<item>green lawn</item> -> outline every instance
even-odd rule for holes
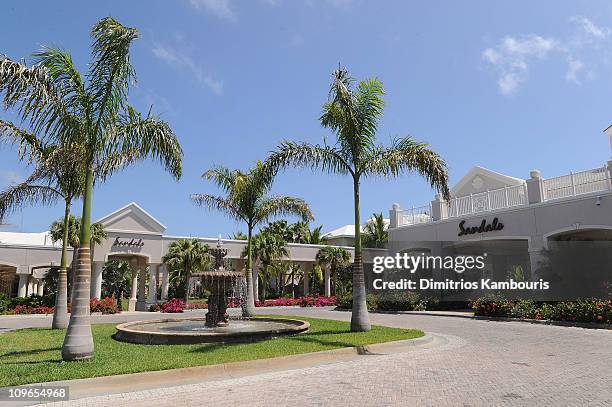
[[[62,362],[61,357],[61,347],[64,335],[64,330],[38,329],[27,329],[0,334],[0,387],[23,384],[160,370],[266,358],[327,350],[331,349],[415,338],[424,335],[422,331],[373,326],[371,331],[366,333],[351,333],[347,322],[299,317],[311,323],[310,331],[302,334],[254,343],[242,344],[158,345],[141,345],[118,342],[111,337],[115,332],[115,324],[102,324],[92,325],[95,344],[95,356],[92,360],[79,362]]]

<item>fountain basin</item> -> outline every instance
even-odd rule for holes
[[[230,324],[224,326],[210,327],[205,327],[205,318],[179,318],[149,321],[142,321],[130,322],[117,325],[115,339],[126,342],[141,344],[161,345],[166,344],[230,343],[249,342],[296,334],[307,331],[310,325],[308,322],[299,320],[256,317],[232,320]]]

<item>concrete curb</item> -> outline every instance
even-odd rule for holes
[[[612,324],[605,324],[582,322],[560,321],[546,320],[522,319],[518,318],[500,317],[469,315],[451,312],[425,311],[369,311],[370,313],[379,314],[404,315],[412,315],[431,316],[469,319],[474,320],[482,320],[504,322],[519,322],[554,326],[573,327],[589,329],[612,330]],[[351,310],[335,308],[334,311],[342,311],[347,312]]]
[[[70,400],[114,394],[119,394],[153,389],[163,387],[171,387],[204,382],[225,380],[266,373],[291,370],[350,361],[363,357],[406,352],[420,347],[429,345],[438,337],[444,339],[439,335],[426,334],[418,338],[353,347],[348,347],[324,351],[264,359],[194,367],[155,371],[52,382],[45,382],[45,386],[70,386]]]

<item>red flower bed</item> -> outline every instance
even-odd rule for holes
[[[16,314],[53,314],[54,310],[54,307],[41,306],[35,307],[30,307],[23,305],[16,305],[13,311]]]
[[[187,305],[187,309],[207,309],[208,307],[207,303],[190,303]]]
[[[90,299],[90,311],[91,313],[95,312],[99,312],[103,314],[115,314],[120,312],[117,305],[113,299],[109,297],[107,297],[102,300],[96,298]]]
[[[173,298],[161,304],[161,312],[166,313],[182,313],[185,308],[185,302],[179,299]]]
[[[336,297],[334,296],[327,297],[323,296],[305,296],[307,297],[293,298],[285,298],[271,299],[263,301],[255,301],[255,307],[288,306],[315,307],[334,306],[336,305]]]

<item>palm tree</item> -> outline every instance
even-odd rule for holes
[[[184,289],[184,299],[186,305],[189,299],[189,289],[191,273],[203,270],[205,266],[209,262],[208,245],[202,243],[197,239],[181,239],[170,243],[167,254],[162,257],[162,261],[167,265],[172,274],[171,278],[175,283],[182,282]]]
[[[322,229],[323,225],[321,225],[309,231],[307,241],[304,243],[322,245],[327,244],[328,240],[325,236],[322,235]]]
[[[362,243],[360,226],[360,183],[362,179],[373,176],[396,177],[402,172],[415,171],[427,179],[431,186],[441,191],[446,199],[449,194],[447,183],[448,177],[445,162],[425,144],[417,142],[410,137],[401,138],[388,147],[376,145],[376,134],[379,120],[383,113],[384,103],[383,99],[384,91],[381,82],[375,78],[364,80],[355,87],[354,82],[347,71],[340,68],[333,73],[329,99],[324,105],[320,121],[322,126],[334,131],[336,138],[336,145],[315,145],[286,141],[282,142],[268,159],[268,164],[275,168],[291,166],[318,168],[326,172],[351,176],[353,183],[355,237],[355,254],[353,272],[353,306],[351,324],[351,331],[366,331],[371,329],[366,303],[366,296],[362,258]]]
[[[74,291],[76,279],[75,273],[76,265],[76,256],[77,250],[80,245],[80,236],[81,218],[70,214],[67,219],[60,219],[53,222],[49,229],[51,239],[55,242],[60,241],[66,232],[68,237],[67,243],[73,248],[73,255],[71,267],[72,271],[71,292],[69,297],[71,301],[74,297]],[[98,223],[93,223],[91,226],[91,237],[89,246],[92,253],[93,253],[95,246],[101,244],[107,237],[107,233],[102,224]],[[65,223],[69,226],[67,232],[64,227]]]
[[[331,274],[336,278],[337,274],[340,269],[348,266],[350,262],[350,253],[345,249],[340,247],[332,246],[327,246],[320,248],[316,256],[317,263],[323,266],[329,266]]]
[[[111,296],[116,302],[119,309],[122,309],[122,300],[125,292],[126,292],[130,289],[132,269],[127,261],[115,260],[106,262],[103,268],[103,288],[105,292],[105,295]]]
[[[81,195],[84,182],[84,174],[82,166],[82,151],[75,148],[65,148],[55,145],[43,145],[38,138],[8,122],[0,120],[0,138],[9,138],[35,153],[29,159],[37,161],[36,167],[33,173],[22,183],[10,186],[6,191],[0,193],[0,220],[10,213],[26,205],[52,205],[61,199],[64,203],[64,222],[69,218],[72,201]],[[68,249],[69,237],[67,232],[52,237],[54,241],[62,240],[62,250],[60,264],[57,279],[55,302],[52,325],[52,329],[64,329],[68,327],[67,294],[67,281]]]
[[[378,214],[374,213],[372,219],[367,222],[364,228],[363,244],[365,247],[382,248],[386,247],[388,240],[388,224],[385,223],[382,212]]]
[[[262,282],[262,297],[264,301],[266,298],[266,290],[267,280],[270,275],[274,273],[273,267],[275,262],[280,259],[289,255],[286,245],[286,243],[282,236],[276,234],[265,228],[261,232],[253,237],[251,246],[252,248],[252,255],[254,259],[258,259],[261,264],[261,269],[262,273],[260,275]]]
[[[136,29],[123,26],[111,17],[106,17],[95,24],[90,32],[93,39],[92,58],[87,74],[83,77],[76,68],[69,53],[61,49],[46,47],[34,55],[36,63],[31,67],[15,62],[4,56],[0,56],[0,92],[4,92],[4,106],[18,112],[22,120],[30,126],[34,134],[44,134],[45,138],[58,141],[59,145],[77,145],[83,148],[85,176],[80,244],[77,254],[76,287],[69,324],[62,349],[62,358],[67,361],[92,358],[94,348],[89,315],[89,288],[91,273],[91,255],[89,245],[91,230],[91,209],[94,178],[103,181],[118,170],[148,157],[156,158],[177,180],[181,176],[182,149],[170,126],[150,112],[145,117],[128,104],[128,91],[135,78],[135,72],[130,61],[130,45],[139,36]]]
[[[246,305],[243,309],[244,316],[253,316],[255,311],[252,275],[252,238],[254,228],[261,223],[269,220],[273,217],[292,214],[297,215],[305,219],[313,219],[312,214],[306,202],[301,199],[287,196],[266,196],[273,184],[275,172],[258,161],[255,167],[247,172],[220,167],[213,168],[203,173],[203,178],[213,180],[227,196],[217,196],[206,194],[195,194],[190,197],[196,204],[222,211],[235,220],[245,222],[247,226],[247,255],[246,278],[247,282]]]
[[[247,240],[247,235],[240,231],[237,232],[234,232],[230,237],[230,239],[237,240]]]

